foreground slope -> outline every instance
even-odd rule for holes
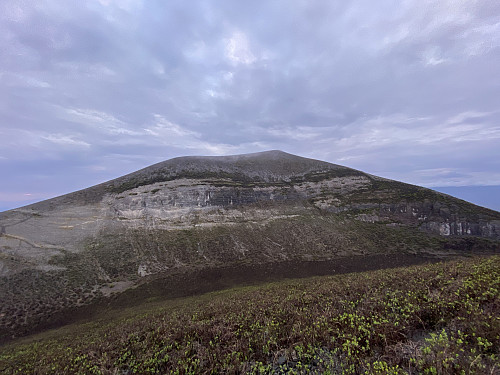
[[[336,265],[357,262],[351,257],[383,256],[374,262],[391,262],[387,254],[422,257],[499,251],[500,213],[477,206],[428,189],[389,180],[337,165],[296,156],[278,151],[220,157],[184,157],[169,160],[94,187],[0,214],[0,337],[6,338],[29,332],[36,328],[59,322],[77,310],[96,303],[102,304],[126,290],[137,288],[136,296],[162,294],[186,295],[199,290],[198,284],[229,285],[234,278],[241,282],[241,275],[232,271],[243,269],[246,283],[271,265],[287,264],[287,269],[303,269],[305,262],[331,265],[332,273]],[[191,279],[187,286],[177,280]],[[315,274],[315,267],[310,267],[310,274]]]
[[[189,374],[232,373],[260,373],[409,374],[497,374],[500,370],[500,256],[381,271],[283,281],[256,287],[239,288],[201,296],[150,304],[123,311],[107,311],[105,317],[86,324],[73,325],[4,347],[0,359],[0,372],[7,374],[50,374],[184,373]]]

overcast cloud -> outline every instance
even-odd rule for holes
[[[319,1],[309,0],[257,1],[89,0],[78,2],[59,0],[1,0],[0,13],[0,210],[84,188],[169,158],[184,155],[223,155],[276,149],[344,165],[379,175],[429,187],[444,186],[500,185],[500,2],[496,0]]]

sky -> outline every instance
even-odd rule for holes
[[[90,0],[74,2],[63,0],[1,0],[0,11],[0,211],[85,188],[170,158],[185,155],[227,155],[278,149],[298,155],[333,162],[373,174],[423,186],[472,193],[471,201],[499,210],[500,175],[500,2],[496,0],[408,0],[400,1],[290,0],[218,1],[147,0]]]

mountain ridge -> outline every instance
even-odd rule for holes
[[[65,203],[65,199],[81,195],[87,195],[88,191],[96,192],[96,197],[84,201],[91,202],[95,199],[100,199],[105,194],[111,192],[124,192],[132,186],[137,187],[143,184],[154,183],[154,179],[148,178],[147,174],[157,174],[162,171],[168,171],[166,176],[159,178],[158,183],[184,177],[203,177],[202,172],[213,172],[205,177],[224,177],[224,172],[229,173],[221,166],[234,165],[238,167],[232,171],[237,176],[245,175],[242,167],[253,167],[255,171],[262,172],[269,162],[277,162],[274,168],[282,170],[287,164],[295,167],[295,173],[281,174],[276,174],[269,180],[269,171],[265,171],[264,176],[268,178],[258,179],[262,174],[246,175],[250,178],[258,177],[251,182],[272,182],[285,181],[290,182],[290,178],[313,171],[330,171],[334,170],[367,176],[376,180],[400,183],[420,189],[424,189],[454,199],[471,204],[471,203],[448,194],[436,191],[432,189],[381,177],[351,168],[332,163],[294,155],[280,150],[269,150],[269,151],[221,156],[181,156],[165,160],[113,179],[82,189],[20,207],[4,211],[0,213],[27,208],[35,208],[50,202]],[[130,180],[138,176],[143,177],[144,181],[139,183],[135,186],[130,184]],[[474,204],[479,208],[492,212],[499,212],[489,208]],[[302,169],[297,169],[298,163],[302,161]],[[245,165],[237,165],[242,161],[246,161]],[[200,172],[197,176],[194,172]],[[209,166],[207,162],[211,162]]]
[[[169,286],[162,281],[187,272],[196,275],[204,271],[243,266],[247,269],[261,269],[285,262],[299,265],[305,262],[338,262],[349,257],[361,257],[395,255],[434,258],[500,252],[500,213],[424,188],[378,177],[346,167],[273,150],[268,152],[217,157],[180,157],[161,162],[102,184],[0,214],[0,296],[5,302],[0,308],[0,336],[10,337],[28,332],[74,310],[119,296],[134,288],[155,284]],[[165,289],[152,288],[159,293],[170,293]]]
[[[25,208],[35,208],[50,202],[65,203],[66,199],[85,195],[84,202],[91,203],[101,198],[105,194],[111,192],[122,192],[132,188],[156,182],[163,182],[185,177],[189,178],[232,177],[240,178],[245,175],[247,181],[276,182],[275,180],[283,180],[315,170],[331,170],[354,171],[358,173],[363,173],[350,168],[326,162],[294,155],[278,150],[272,150],[256,153],[220,156],[184,156],[172,158],[140,169],[135,171],[99,184],[21,207],[13,209],[9,211]],[[290,173],[281,174],[276,171],[284,170]],[[270,163],[274,164],[270,170],[266,170]],[[141,179],[133,184],[131,180]]]

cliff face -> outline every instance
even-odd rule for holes
[[[0,213],[0,332],[4,337],[29,331],[65,311],[86,305],[156,279],[186,271],[246,265],[254,266],[286,261],[330,261],[348,256],[387,254],[409,254],[438,256],[500,250],[500,214],[431,190],[373,176],[341,166],[273,151],[264,153],[225,157],[190,157],[173,159],[94,187],[18,209]]]

